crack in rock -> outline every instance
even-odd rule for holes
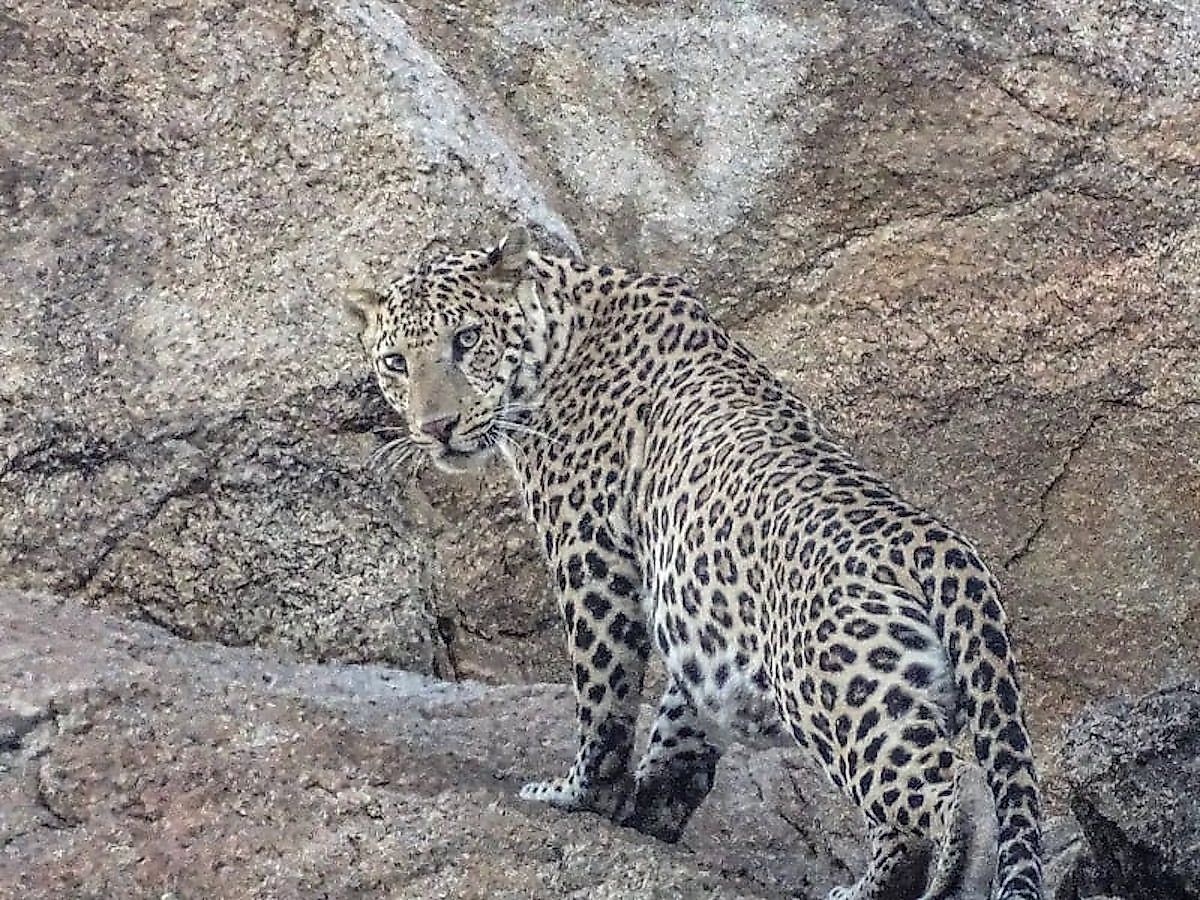
[[[80,591],[88,587],[100,572],[107,559],[130,539],[146,529],[159,517],[171,501],[206,493],[211,485],[211,472],[207,469],[191,476],[185,481],[164,492],[139,514],[133,515],[125,522],[115,527],[102,539],[100,552],[80,570],[57,585],[56,590],[68,592]]]
[[[61,720],[71,713],[71,709],[53,698],[45,707],[28,707],[24,710],[10,708],[0,715],[0,755],[22,754],[28,762],[37,762],[37,767],[30,780],[29,796],[33,806],[43,814],[37,823],[42,827],[58,831],[65,830],[78,826],[84,820],[64,807],[54,798],[55,791],[49,783],[47,762],[43,759],[52,750],[48,742],[41,746],[28,747],[31,736],[36,735],[42,726],[49,726],[55,734],[62,732]],[[0,840],[0,850],[31,832],[29,828],[4,834]]]
[[[34,794],[33,798],[35,805],[41,809],[50,817],[50,821],[42,823],[44,827],[54,830],[65,830],[76,827],[83,823],[83,819],[61,806],[52,796],[53,792],[47,785],[47,767],[44,763],[39,769],[34,780]]]
[[[844,252],[853,251],[876,240],[885,241],[891,240],[910,228],[962,221],[978,215],[999,212],[1019,207],[1043,194],[1052,193],[1065,187],[1064,182],[1082,168],[1088,161],[1088,147],[1072,147],[1065,152],[1057,166],[1010,195],[994,198],[952,209],[889,220],[850,230],[820,251],[799,273],[799,278],[808,278],[830,270]]]
[[[0,753],[10,753],[19,752],[23,747],[27,738],[38,726],[55,718],[51,709],[47,708],[24,714],[17,712],[6,714],[0,714]]]
[[[1090,438],[1095,427],[1104,417],[1099,414],[1093,414],[1084,428],[1067,447],[1058,470],[1043,488],[1038,496],[1035,524],[1016,549],[1003,564],[1006,569],[1013,567],[1028,555],[1049,521],[1048,503],[1051,497],[1059,488],[1069,471],[1076,455]]]

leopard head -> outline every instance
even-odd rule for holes
[[[543,367],[541,334],[545,317],[535,282],[529,276],[530,252],[527,232],[518,227],[492,248],[444,256],[422,264],[379,291],[354,291],[346,303],[385,398],[405,419],[406,431],[397,442],[405,451],[426,453],[439,469],[456,473],[479,467],[514,438],[536,400]]]

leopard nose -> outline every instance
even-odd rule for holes
[[[422,432],[445,444],[449,442],[453,429],[460,419],[458,414],[426,420],[420,423],[419,427]]]

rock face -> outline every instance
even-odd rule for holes
[[[827,413],[828,421],[901,487],[975,536],[1005,582],[1040,743],[1084,700],[1149,685],[1200,660],[1200,140],[1200,13],[1194,5],[1146,0],[1027,0],[1014,15],[975,0],[890,4],[854,2],[635,4],[590,0],[559,13],[552,4],[407,2],[70,4],[17,0],[0,13],[0,206],[0,583],[152,619],[183,635],[281,649],[315,659],[392,662],[422,673],[501,680],[553,679],[564,672],[555,608],[514,496],[499,471],[464,480],[374,472],[365,462],[392,416],[382,407],[336,306],[343,284],[393,275],[424,249],[484,241],[515,219],[531,221],[547,245],[688,276],[721,317]]]
[[[1192,680],[1138,699],[1111,702],[1090,710],[1069,728],[1062,756],[1071,787],[1070,804],[1091,846],[1094,881],[1130,900],[1182,900],[1200,898],[1200,739],[1200,681]]]
[[[0,592],[0,684],[0,895],[27,898],[297,897],[497,898],[501,900],[754,898],[819,897],[864,864],[858,816],[832,794],[818,773],[785,754],[736,752],[722,762],[718,785],[680,845],[668,846],[588,814],[564,814],[515,799],[520,783],[564,768],[573,752],[571,698],[566,688],[450,684],[375,666],[287,664],[267,653],[175,639],[155,626],[129,622],[50,598]]]

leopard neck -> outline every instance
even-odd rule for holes
[[[531,252],[524,276],[517,289],[517,294],[525,320],[526,328],[522,377],[531,380],[525,387],[532,394],[539,393],[571,355],[592,318],[592,311],[580,302],[579,287],[587,270],[580,271],[579,263]]]

